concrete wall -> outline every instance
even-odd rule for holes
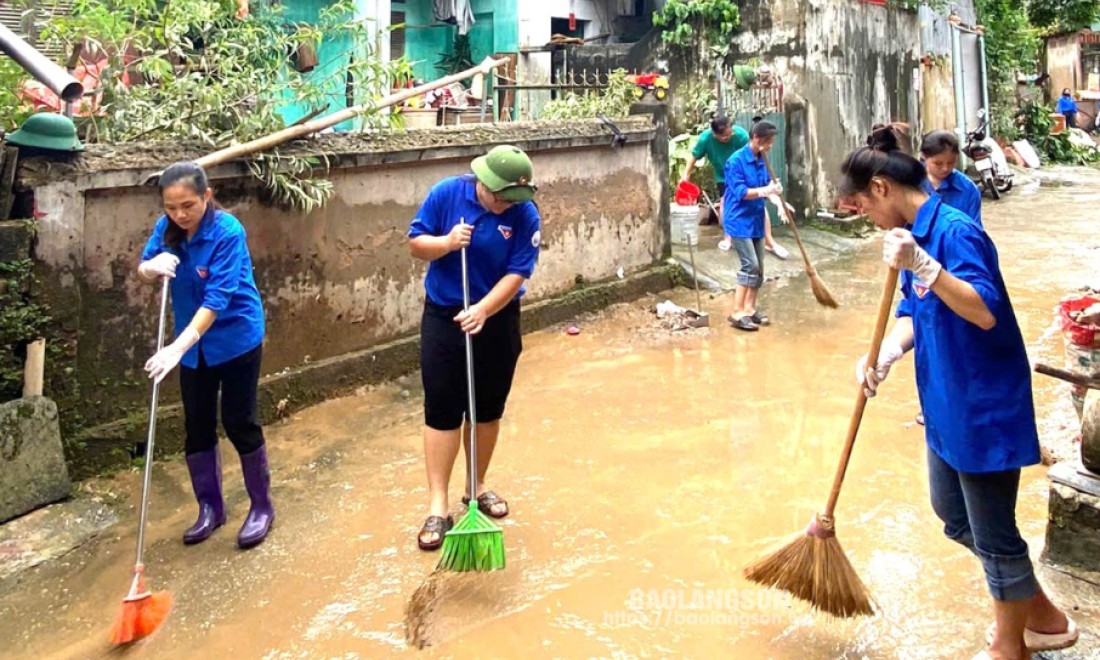
[[[805,192],[792,203],[805,209],[834,204],[833,185],[840,163],[847,152],[859,145],[874,123],[886,120],[915,121],[919,111],[917,88],[919,77],[919,22],[916,12],[842,0],[769,0],[742,5],[742,29],[733,43],[731,59],[741,61],[754,58],[773,67],[783,78],[786,92],[802,115],[792,126],[798,125],[799,134],[788,134],[788,160],[795,172],[788,185]]]
[[[534,160],[543,223],[541,260],[529,288],[528,301],[544,300],[573,290],[577,283],[615,279],[619,267],[630,273],[644,271],[667,257],[667,165],[650,152],[656,131],[649,116],[620,122],[629,139],[625,148],[612,150],[606,129],[597,122],[462,127],[380,137],[335,134],[299,148],[304,153],[322,150],[330,155],[335,196],[325,207],[306,215],[267,205],[238,162],[211,170],[218,199],[241,219],[246,229],[268,322],[263,371],[264,376],[364,350],[415,333],[422,305],[424,265],[408,256],[405,234],[416,209],[435,181],[467,171],[469,161],[496,143],[514,143],[528,150]],[[156,290],[138,283],[132,271],[160,209],[156,190],[139,184],[147,174],[172,161],[202,154],[184,149],[138,147],[91,147],[76,167],[25,161],[20,175],[21,187],[33,190],[38,218],[37,259],[50,303],[70,352],[56,367],[67,367],[80,388],[68,394],[50,393],[86,427],[111,422],[142,410],[148,392],[139,368],[155,345]],[[176,400],[169,390],[164,401]]]

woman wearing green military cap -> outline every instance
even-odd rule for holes
[[[500,424],[522,346],[519,299],[525,294],[524,283],[533,274],[540,246],[540,215],[532,200],[536,191],[530,157],[517,147],[502,144],[472,162],[472,173],[444,179],[433,187],[414,218],[408,234],[413,257],[429,262],[425,283],[426,299],[421,328],[421,369],[424,388],[424,444],[430,496],[429,514],[417,538],[422,550],[437,550],[454,521],[449,514],[448,484],[462,437],[469,438],[465,360],[465,333],[472,335],[477,455],[477,492],[464,494],[463,502],[499,519],[509,514],[508,502],[485,486],[485,477],[499,434]],[[466,248],[470,308],[464,312],[461,250]]]

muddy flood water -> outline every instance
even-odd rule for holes
[[[247,505],[235,457],[223,444],[230,522],[205,544],[184,548],[178,535],[193,520],[194,506],[182,461],[165,462],[156,471],[146,572],[154,588],[171,590],[177,603],[170,619],[153,637],[121,654],[107,646],[107,629],[129,582],[139,473],[123,474],[96,486],[124,494],[123,523],[85,547],[19,577],[0,596],[0,656],[8,658],[228,658],[241,659],[372,658],[401,654],[429,657],[776,658],[970,658],[981,649],[991,614],[978,562],[944,537],[928,502],[923,429],[912,422],[917,409],[911,358],[900,364],[869,406],[837,512],[839,539],[878,603],[878,616],[845,622],[809,612],[807,605],[744,581],[740,569],[801,528],[824,505],[855,397],[854,362],[867,348],[883,271],[877,238],[850,256],[819,268],[842,307],[834,312],[815,305],[804,276],[766,285],[761,304],[775,324],[755,334],[739,334],[724,324],[731,296],[704,297],[713,328],[674,333],[659,329],[650,310],[662,294],[578,320],[582,334],[568,337],[560,327],[528,335],[488,485],[510,501],[513,514],[503,522],[508,567],[502,572],[449,579],[424,651],[405,644],[405,606],[438,558],[417,550],[414,537],[427,511],[418,376],[314,407],[268,428],[277,519],[271,536],[260,548],[240,553],[233,542]],[[1063,349],[1050,312],[1060,297],[1098,274],[1100,178],[1093,174],[1074,187],[1019,188],[1001,203],[987,203],[985,223],[994,239],[1032,358],[1060,364]],[[1026,469],[1018,513],[1034,558],[1040,554],[1046,521],[1046,467]],[[1067,387],[1037,376],[1034,389],[1043,436],[1066,437],[1073,414]],[[1056,573],[1042,573],[1085,630],[1099,623],[1097,606]],[[1085,635],[1077,649],[1048,658],[1100,658],[1095,635]],[[457,513],[463,470],[457,467],[451,491]],[[695,296],[683,289],[669,295],[691,307]]]

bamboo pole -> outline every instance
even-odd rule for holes
[[[39,339],[27,345],[27,354],[24,369],[24,381],[23,398],[42,396],[44,392],[44,381],[45,339]]]
[[[205,168],[221,164],[247,155],[266,150],[292,140],[307,136],[354,118],[364,112],[392,106],[428,92],[466,79],[479,74],[486,75],[494,69],[508,63],[507,59],[493,59],[488,57],[480,64],[467,70],[389,95],[370,103],[352,107],[297,125],[285,128],[269,135],[244,143],[227,147],[197,159],[196,163]],[[145,181],[146,185],[154,185],[164,170],[151,174]]]

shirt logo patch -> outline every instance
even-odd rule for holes
[[[510,226],[498,225],[498,229],[504,238],[507,240],[511,238],[513,234],[513,230]]]
[[[531,242],[533,248],[539,248],[541,241],[541,231],[537,231],[532,235]]]
[[[930,291],[929,287],[924,284],[923,282],[918,279],[914,278],[913,283],[913,289],[919,299],[924,299]]]
[[[209,272],[207,268],[197,267],[196,271],[200,279],[207,279]]]

